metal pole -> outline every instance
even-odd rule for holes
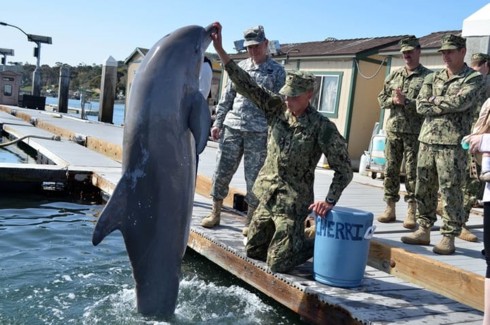
[[[40,56],[41,52],[41,43],[52,44],[52,40],[51,37],[31,34],[28,34],[23,30],[20,27],[3,22],[0,22],[0,25],[12,27],[17,29],[27,36],[28,41],[36,43],[37,47],[37,61],[36,68],[33,73],[32,88],[32,96],[40,96],[41,84]]]
[[[41,43],[39,42],[35,42],[37,46],[37,59],[36,68],[33,72],[32,83],[32,95],[35,96],[40,96],[41,90],[41,74],[40,63],[41,47]]]

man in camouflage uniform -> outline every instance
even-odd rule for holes
[[[484,183],[480,181],[478,177],[481,172],[481,166],[478,158],[469,151],[467,153],[467,167],[465,175],[465,181],[463,186],[464,202],[464,224],[459,238],[471,242],[477,242],[478,240],[477,236],[472,233],[466,226],[472,208],[478,204],[478,200],[483,197]],[[488,55],[481,53],[474,53],[471,57],[470,65],[472,69],[479,72],[483,77],[483,81],[484,87],[481,88],[481,94],[479,99],[472,110],[473,115],[472,124],[474,126],[479,116],[480,109],[487,98],[488,98],[485,79],[486,79],[489,71]]]
[[[217,30],[212,36],[214,46],[228,74],[233,81],[238,92],[249,98],[259,107],[264,110],[269,128],[269,135],[266,160],[259,173],[253,189],[259,200],[259,205],[252,218],[246,246],[247,257],[265,261],[272,272],[286,272],[303,263],[313,256],[313,240],[306,240],[304,233],[304,221],[310,210],[323,217],[335,204],[340,197],[342,192],[352,179],[353,175],[345,139],[340,135],[335,125],[310,105],[309,101],[313,95],[315,79],[313,75],[302,72],[288,72],[285,85],[279,92],[285,99],[258,85],[250,76],[231,60],[222,47],[221,38],[221,24],[215,23]],[[330,166],[335,172],[325,201],[314,201],[313,187],[315,170],[322,153],[326,155]]]
[[[489,75],[490,71],[490,55],[482,53],[474,53],[471,58],[471,62],[470,64],[473,69],[481,73],[483,77],[484,87],[483,95],[484,101],[490,97],[490,79]]]
[[[425,76],[432,72],[419,63],[421,48],[418,40],[414,35],[400,40],[400,51],[405,62],[405,66],[394,71],[386,78],[383,89],[378,96],[378,99],[381,109],[390,109],[390,114],[385,126],[386,136],[385,154],[386,160],[386,165],[384,183],[384,199],[387,204],[385,211],[377,220],[383,223],[394,222],[396,218],[395,206],[400,198],[399,192],[400,188],[400,173],[403,159],[405,156],[406,183],[407,194],[404,198],[408,205],[408,211],[403,224],[404,228],[413,229],[416,225],[415,220],[416,208],[415,193],[417,158],[419,144],[418,137],[423,120],[423,117],[416,112],[416,98],[422,86]]]
[[[482,75],[465,65],[464,59],[466,52],[466,40],[458,35],[448,34],[443,36],[440,50],[446,68],[428,75],[417,98],[417,112],[425,117],[419,136],[420,143],[417,166],[417,180],[415,194],[418,207],[417,222],[419,226],[418,230],[401,238],[402,242],[409,244],[422,245],[430,245],[430,231],[436,220],[437,193],[440,189],[444,213],[442,218],[443,224],[441,228],[442,239],[433,249],[434,253],[447,255],[455,253],[454,237],[459,235],[464,221],[463,198],[462,186],[464,181],[464,173],[466,169],[466,153],[460,145],[461,139],[470,132],[473,114],[472,110],[479,98],[482,85]]]
[[[236,92],[232,82],[228,81],[225,91],[218,105],[216,118],[210,133],[214,140],[220,139],[216,160],[216,166],[212,181],[211,195],[213,199],[212,213],[200,222],[203,227],[211,228],[219,224],[223,200],[228,194],[230,182],[244,156],[244,173],[247,191],[245,199],[248,205],[247,226],[250,221],[251,216],[258,204],[257,198],[253,195],[252,188],[258,173],[264,162],[266,154],[267,136],[267,122],[263,111],[258,108],[253,102]],[[262,25],[245,30],[244,35],[244,44],[250,57],[240,62],[239,66],[244,70],[249,73],[256,82],[275,93],[284,85],[285,77],[285,71],[282,65],[273,60],[268,54],[268,43]],[[246,236],[247,227],[243,231]]]

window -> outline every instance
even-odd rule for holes
[[[6,84],[4,85],[3,94],[5,96],[12,96],[12,85],[10,84]]]
[[[330,117],[338,117],[338,109],[340,94],[340,90],[342,77],[342,73],[329,73],[322,75],[316,75],[316,84],[317,90],[314,96],[311,101],[312,105],[320,112]]]

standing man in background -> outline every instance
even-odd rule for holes
[[[478,237],[469,230],[466,225],[472,208],[477,205],[483,194],[484,188],[484,183],[480,181],[479,176],[481,172],[481,163],[474,153],[468,151],[467,156],[467,167],[465,175],[465,181],[463,186],[464,202],[464,224],[459,238],[467,241],[474,242],[478,242]],[[482,81],[484,86],[481,89],[480,99],[477,101],[476,106],[472,111],[472,125],[474,130],[476,121],[478,120],[480,109],[488,97],[486,86],[486,81],[489,70],[488,55],[481,53],[474,53],[471,57],[470,67],[484,76]]]
[[[417,98],[417,112],[425,117],[419,136],[420,141],[417,165],[417,178],[415,194],[418,208],[417,221],[419,226],[418,230],[406,236],[401,237],[401,241],[407,244],[420,245],[430,245],[430,231],[436,220],[437,196],[438,189],[440,190],[444,213],[442,217],[443,224],[441,228],[442,240],[432,249],[435,254],[449,255],[455,252],[455,237],[460,235],[462,226],[464,222],[463,193],[462,188],[465,179],[463,174],[466,170],[466,153],[460,144],[463,137],[470,133],[473,116],[472,112],[478,102],[482,86],[482,78],[481,74],[468,67],[464,61],[466,50],[466,40],[458,35],[448,34],[443,36],[440,50],[446,68],[428,75]]]
[[[387,205],[383,214],[376,219],[380,222],[385,223],[394,222],[396,218],[395,206],[400,198],[400,175],[403,158],[405,158],[406,182],[405,182],[407,193],[404,198],[408,205],[408,211],[403,224],[404,228],[413,229],[416,225],[415,220],[416,208],[415,193],[417,158],[419,143],[418,138],[423,119],[416,111],[416,99],[422,86],[424,78],[432,71],[420,64],[421,47],[418,40],[414,35],[400,40],[400,51],[405,62],[405,66],[394,71],[386,78],[383,89],[379,95],[378,99],[381,109],[390,110],[390,114],[385,126],[386,136],[385,154],[386,160],[386,165],[384,183],[384,199]]]
[[[233,83],[229,79],[224,93],[218,105],[216,119],[211,130],[211,137],[216,140],[220,139],[217,155],[217,162],[212,181],[211,195],[213,199],[212,213],[201,221],[202,227],[211,228],[220,224],[220,215],[224,199],[228,194],[230,182],[244,156],[244,170],[247,192],[245,199],[248,205],[247,219],[246,224],[250,222],[252,215],[258,204],[258,200],[251,191],[258,173],[265,160],[267,141],[267,123],[264,112],[256,106],[253,102],[236,92]],[[239,66],[244,70],[260,85],[276,93],[281,89],[285,81],[285,71],[282,65],[273,60],[268,54],[268,42],[262,25],[245,30],[244,35],[244,44],[250,57],[240,62]],[[245,235],[249,228],[244,228]]]

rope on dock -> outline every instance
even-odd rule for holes
[[[62,137],[58,136],[49,136],[51,137],[45,136],[30,135],[26,135],[24,136],[23,136],[14,140],[4,143],[0,143],[0,148],[6,147],[10,145],[15,144],[27,138],[33,138],[49,140],[60,141]]]

